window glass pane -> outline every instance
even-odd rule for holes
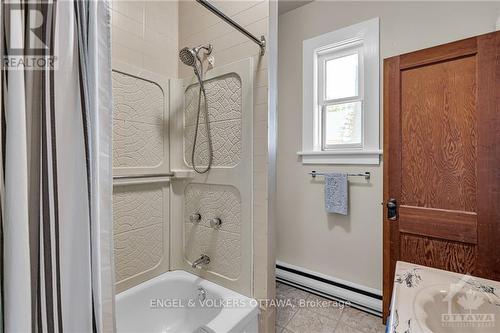
[[[325,77],[326,85],[325,93],[327,101],[329,100],[357,96],[358,94],[358,53],[333,59],[327,60],[325,65],[326,69]]]
[[[362,128],[361,115],[362,105],[361,101],[356,102],[332,105],[326,106],[325,115],[325,146],[340,144],[344,144],[361,145],[361,132]]]

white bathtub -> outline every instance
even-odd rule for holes
[[[184,271],[171,271],[116,295],[116,321],[118,333],[129,332],[163,332],[182,333],[186,332],[206,333],[221,333],[225,332],[246,333],[254,333],[258,331],[258,309],[257,302],[249,298]],[[201,299],[205,293],[205,301]]]

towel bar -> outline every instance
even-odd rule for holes
[[[371,175],[370,172],[365,172],[363,173],[350,173],[346,174],[349,176],[356,177],[364,177],[366,181],[367,180],[370,180]],[[309,174],[313,177],[311,178],[316,178],[316,176],[323,176],[327,174],[325,173],[320,173],[313,170],[314,171],[309,172]]]

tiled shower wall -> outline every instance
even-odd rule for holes
[[[158,74],[170,78],[176,78],[178,73],[178,1],[146,1],[112,0],[112,57],[113,61],[117,60]]]
[[[163,126],[166,120],[163,107],[168,104],[168,91],[154,82],[134,76],[144,70],[166,78],[176,78],[178,73],[178,3],[174,1],[135,1],[113,0],[112,5],[112,60],[114,69],[130,69],[131,76],[113,71],[114,120],[113,125],[113,168],[137,168],[155,168],[166,161],[165,148],[169,141]],[[169,183],[152,183],[148,184],[114,186],[113,207],[115,274],[118,292],[168,270],[169,236]]]
[[[224,65],[250,57],[254,58],[254,122],[253,126],[254,146],[254,162],[253,169],[254,183],[253,187],[254,193],[253,247],[254,261],[253,273],[254,275],[253,296],[257,298],[273,298],[275,293],[274,286],[274,269],[275,263],[271,247],[268,241],[269,227],[267,219],[268,213],[267,160],[267,136],[268,120],[267,116],[268,90],[268,72],[267,55],[259,57],[259,47],[204,8],[193,1],[181,1],[179,5],[179,47],[192,46],[209,43],[213,44],[216,67]],[[228,1],[216,0],[211,2],[229,16],[257,36],[264,35],[268,38],[269,0],[259,1]],[[262,332],[274,330],[274,314],[272,310],[262,309],[261,318],[261,324]],[[193,74],[187,66],[179,66],[179,77],[187,77]]]

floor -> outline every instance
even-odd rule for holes
[[[382,319],[378,317],[356,309],[318,296],[282,283],[278,282],[276,291],[277,301],[282,303],[278,308],[276,327],[276,333],[385,333],[385,327],[382,323]]]

